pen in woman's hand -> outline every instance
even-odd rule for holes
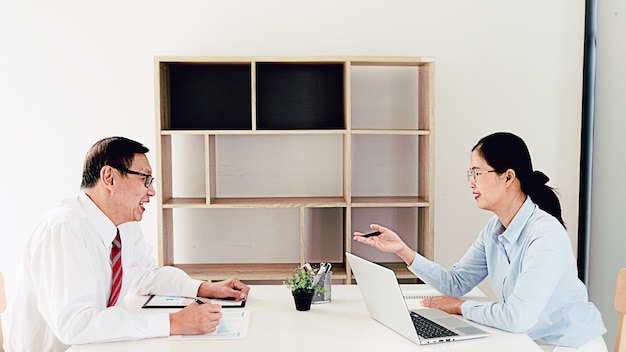
[[[205,303],[205,302],[199,299],[200,298],[195,298],[195,302],[201,305]]]
[[[377,231],[373,231],[375,232],[371,232],[363,235],[362,237],[366,238],[374,236],[377,236],[381,234],[381,232]]]

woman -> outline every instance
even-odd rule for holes
[[[371,224],[371,229],[381,232],[379,236],[365,237],[359,232],[354,232],[354,239],[385,252],[395,253],[406,262],[410,270],[428,284],[445,295],[425,300],[422,305],[457,314],[475,322],[515,333],[526,333],[547,351],[608,351],[602,337],[606,331],[599,312],[595,306],[588,301],[586,287],[578,278],[575,259],[562,217],[560,203],[553,189],[547,185],[548,177],[539,171],[534,171],[527,146],[522,139],[510,133],[494,133],[483,138],[471,149],[470,168],[467,173],[469,185],[479,208],[493,212],[495,216],[488,222],[472,245],[458,263],[448,269],[426,259],[407,246],[392,230],[376,224]],[[483,302],[458,299],[485,279],[488,274],[498,301]]]

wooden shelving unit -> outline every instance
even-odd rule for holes
[[[234,276],[244,280],[282,281],[301,263],[333,262],[333,278],[350,284],[352,277],[343,252],[353,252],[393,268],[401,279],[412,276],[396,257],[379,253],[351,240],[353,231],[367,231],[369,223],[377,222],[392,228],[428,258],[433,258],[434,190],[434,61],[431,57],[155,57],[156,113],[156,174],[160,264],[180,267],[196,278],[218,280]]]

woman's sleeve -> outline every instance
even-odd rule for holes
[[[418,253],[409,269],[423,281],[443,294],[448,296],[459,297],[467,293],[484,280],[488,273],[483,235],[484,230],[466,252],[459,262],[455,264],[449,269],[444,267],[425,258]]]

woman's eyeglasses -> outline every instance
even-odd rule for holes
[[[484,170],[471,169],[467,170],[467,176],[468,182],[471,182],[476,183],[477,181],[477,176],[479,176],[484,173],[495,172],[497,171],[495,170]]]

